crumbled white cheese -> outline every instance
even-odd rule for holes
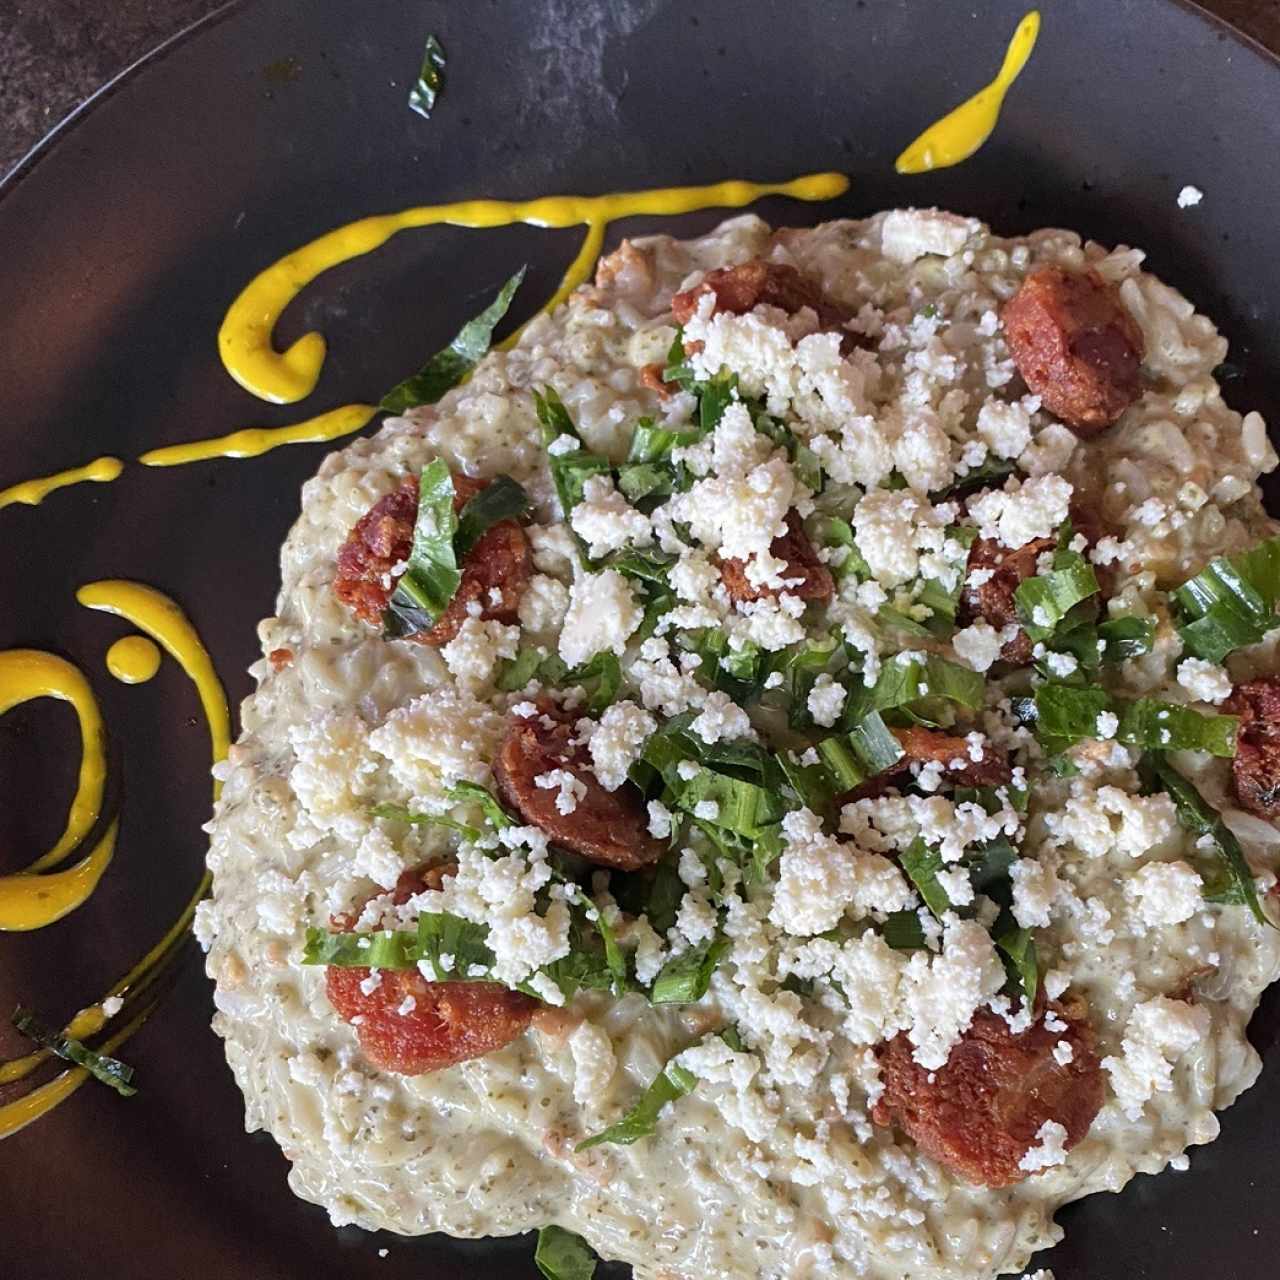
[[[1211,1018],[1208,1009],[1179,1000],[1158,996],[1135,1006],[1127,1024],[1122,1043],[1122,1056],[1103,1058],[1102,1066],[1110,1073],[1112,1089],[1123,1112],[1131,1120],[1139,1119],[1147,1102],[1157,1093],[1169,1091],[1172,1087],[1173,1066],[1180,1057],[1209,1037]]]
[[[569,590],[559,579],[546,574],[536,573],[531,578],[519,601],[518,612],[520,624],[527,631],[535,633],[545,633],[554,631],[560,627],[568,606]]]
[[[1037,1131],[1035,1144],[1030,1147],[1019,1162],[1019,1168],[1031,1174],[1064,1163],[1067,1157],[1065,1145],[1068,1133],[1062,1124],[1053,1120],[1046,1120]]]
[[[1051,536],[1067,517],[1073,486],[1060,475],[1048,474],[1020,482],[1012,478],[1003,490],[988,491],[969,499],[968,512],[978,523],[983,538],[997,538],[1006,546],[1016,549],[1034,540]]]
[[[1010,876],[1013,887],[1013,915],[1021,928],[1045,927],[1049,925],[1052,909],[1063,886],[1049,863],[1029,858],[1019,858],[1010,865]]]
[[[856,543],[872,574],[883,587],[891,588],[906,583],[920,573],[943,580],[945,586],[953,585],[958,570],[950,567],[943,555],[946,541],[946,521],[942,513],[922,497],[907,490],[894,491],[879,489],[868,493],[858,503],[853,516]]]
[[[574,1101],[581,1107],[598,1106],[606,1092],[616,1070],[616,1059],[610,1038],[604,1030],[590,1021],[582,1021],[570,1034],[567,1041],[574,1067],[573,1086]]]
[[[588,553],[595,560],[629,546],[646,546],[653,542],[653,527],[649,517],[628,503],[624,495],[617,491],[611,475],[591,475],[584,481],[582,499],[572,510],[570,524],[575,533],[588,544]]]
[[[1213,704],[1219,704],[1231,695],[1233,685],[1230,675],[1222,666],[1197,658],[1185,658],[1177,668],[1177,682],[1197,700]]]
[[[645,742],[657,727],[654,717],[631,700],[623,700],[608,707],[590,733],[588,744],[596,776],[607,791],[615,791],[626,781],[628,772],[639,757]]]
[[[952,637],[952,645],[958,658],[974,671],[985,672],[999,659],[1002,648],[1001,636],[990,623],[980,620],[967,627],[956,631]]]
[[[381,726],[367,736],[369,747],[386,761],[386,767],[394,781],[408,792],[411,808],[430,807],[431,798],[439,799],[460,780],[486,782],[489,772],[487,761],[493,759],[506,728],[505,719],[488,704],[446,685],[426,693],[390,713]]]
[[[1039,396],[1026,396],[1016,403],[989,397],[980,408],[976,424],[979,435],[997,457],[1008,459],[1018,458],[1031,442],[1031,416],[1040,406]]]
[[[915,895],[896,866],[880,854],[863,852],[823,833],[820,818],[805,808],[788,813],[783,819],[784,849],[779,862],[778,880],[768,918],[785,932],[803,937],[832,929],[848,911],[860,917],[872,911],[887,912],[909,907]]]
[[[746,711],[734,703],[728,695],[720,691],[713,691],[708,695],[700,713],[689,725],[689,730],[709,745],[723,740],[754,739],[756,735]]]
[[[1178,829],[1176,811],[1170,797],[1163,793],[1146,796],[1131,795],[1114,786],[1103,786],[1094,791],[1078,779],[1062,810],[1045,814],[1045,825],[1057,844],[1070,844],[1089,857],[1100,857],[1113,852],[1139,857],[1171,837]]]
[[[641,623],[644,614],[626,578],[615,569],[607,569],[602,572],[583,575],[574,582],[570,594],[570,600],[559,642],[559,656],[571,667],[580,665],[599,652],[607,650],[622,655],[627,639]]]
[[[587,794],[587,786],[569,770],[561,768],[549,771],[534,777],[535,784],[539,789],[556,790],[555,807],[558,813],[565,815],[575,812],[579,801]]]
[[[1186,861],[1148,862],[1125,881],[1125,893],[1135,902],[1138,917],[1148,927],[1178,924],[1191,918],[1203,906],[1201,877]]]
[[[815,723],[823,727],[831,727],[836,723],[844,706],[847,694],[846,688],[827,673],[822,673],[817,678],[809,694],[807,701],[807,708]]]
[[[513,659],[517,654],[520,635],[519,626],[507,626],[497,621],[467,616],[456,636],[440,650],[447,666],[461,688],[476,689],[490,681],[498,659]]]
[[[658,839],[666,839],[671,835],[673,823],[673,814],[660,800],[653,800],[648,802],[647,809],[649,834]]]
[[[1203,198],[1203,191],[1196,186],[1188,184],[1183,186],[1177,195],[1177,204],[1179,208],[1188,208],[1199,204]]]
[[[999,992],[1005,981],[1005,972],[990,937],[980,923],[949,915],[945,921],[942,954],[932,958],[918,951],[908,964],[904,1005],[915,1062],[934,1071],[946,1065],[951,1049],[970,1025],[977,1010]]]

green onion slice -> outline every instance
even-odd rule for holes
[[[19,1005],[12,1014],[11,1021],[16,1030],[56,1056],[86,1070],[96,1079],[112,1088],[123,1097],[135,1095],[138,1089],[132,1084],[135,1069],[121,1061],[91,1048],[78,1039],[64,1035],[43,1023],[31,1010]]]

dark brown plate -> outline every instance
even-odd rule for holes
[[[1275,416],[1280,404],[1280,255],[1274,251],[1280,75],[1274,61],[1195,10],[1163,0],[1047,0],[1041,42],[993,140],[968,164],[919,179],[895,176],[891,160],[918,129],[976,89],[993,71],[1024,4],[717,0],[477,0],[467,5],[395,0],[265,0],[221,13],[116,82],[34,153],[0,190],[0,486],[110,452],[129,459],[149,447],[297,417],[384,390],[440,345],[519,262],[532,263],[517,319],[548,294],[579,232],[438,230],[401,236],[377,254],[326,275],[286,313],[281,339],[318,327],[331,345],[320,388],[305,405],[276,408],[257,403],[222,372],[213,340],[225,306],[255,271],[316,234],[366,213],[474,195],[517,197],[846,170],[854,185],[834,206],[766,202],[764,217],[798,224],[905,203],[938,204],[978,215],[1006,233],[1053,223],[1148,248],[1151,268],[1188,294],[1232,339],[1231,402]],[[0,936],[0,1013],[19,997],[58,1019],[92,998],[155,938],[199,876],[208,806],[206,734],[190,686],[169,662],[154,683],[129,690],[106,677],[101,657],[124,625],[77,607],[74,587],[100,576],[140,577],[177,596],[203,631],[234,702],[248,693],[256,621],[273,607],[279,547],[322,446],[160,471],[131,467],[115,485],[69,489],[37,508],[0,511],[0,644],[60,650],[89,671],[108,715],[124,824],[118,859],[89,905],[41,934]],[[193,953],[165,1006],[127,1048],[143,1090],[127,1103],[97,1085],[0,1148],[0,1273],[7,1277],[273,1278],[531,1275],[528,1241],[464,1243],[339,1231],[287,1191],[285,1161],[270,1139],[243,1135],[241,1101],[210,1028],[209,986]],[[1280,1177],[1273,1142],[1280,1095],[1279,1000],[1271,996],[1252,1027],[1271,1072],[1223,1117],[1222,1140],[1192,1154],[1192,1166],[1065,1209],[1068,1242],[1043,1259],[1064,1280],[1250,1280],[1275,1273]],[[73,722],[64,708],[35,703],[0,720],[0,869],[14,869],[53,835],[72,785]],[[448,88],[430,123],[404,103],[428,31],[449,50]],[[705,230],[718,213],[635,221],[612,232]],[[1186,182],[1206,191],[1201,206],[1181,211],[1175,197]],[[3,1026],[0,1052],[20,1047]]]

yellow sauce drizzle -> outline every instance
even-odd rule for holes
[[[225,695],[208,653],[190,621],[174,601],[151,587],[122,580],[105,580],[82,587],[76,597],[82,605],[122,616],[173,656],[196,687],[207,720],[214,764],[225,757],[230,741],[230,719]],[[208,890],[210,877],[206,869],[180,914],[159,941],[111,988],[106,998],[120,997],[132,1017],[99,1047],[108,1054],[129,1038],[156,1007],[153,1000],[138,1010],[143,997],[170,970],[184,940],[197,904]],[[78,1067],[66,1071],[18,1100],[0,1107],[0,1138],[8,1137],[57,1106],[90,1078],[88,1072]],[[82,1011],[65,1027],[65,1034],[82,1039],[100,1032],[110,1020],[101,1002]],[[0,1065],[0,1085],[24,1078],[49,1056],[44,1050]],[[220,792],[220,783],[214,782],[214,796]]]
[[[35,650],[18,649],[0,652],[0,715],[23,703],[39,697],[55,697],[71,704],[78,716],[82,746],[82,753],[76,792],[71,804],[65,829],[53,847],[27,867],[23,875],[0,878],[0,883],[21,879],[24,884],[29,882],[30,874],[55,865],[81,844],[96,822],[100,813],[106,772],[105,731],[97,702],[85,677],[73,664],[55,655]]]
[[[272,332],[282,312],[304,287],[329,268],[376,249],[402,229],[444,224],[473,228],[499,227],[519,223],[551,228],[586,225],[587,239],[547,306],[553,307],[586,278],[600,250],[606,225],[619,218],[643,214],[673,215],[710,207],[740,207],[771,194],[812,201],[831,199],[846,191],[849,179],[838,173],[820,173],[775,185],[732,180],[707,186],[659,189],[588,197],[553,196],[518,202],[483,199],[411,208],[398,213],[368,217],[326,233],[269,266],[251,281],[230,306],[217,337],[223,365],[238,383],[259,398],[276,403],[294,403],[314,390],[325,355],[325,338],[315,331],[303,335],[281,354],[272,345]]]
[[[367,424],[378,410],[374,405],[350,404],[295,424],[278,428],[246,428],[224,436],[154,449],[140,456],[139,461],[148,466],[165,467],[185,464],[219,457],[246,458],[258,456],[282,445],[327,441],[353,433]]]
[[[1040,13],[1033,9],[1022,19],[1009,43],[1000,71],[991,83],[920,134],[897,158],[895,166],[898,173],[914,174],[954,165],[968,158],[983,145],[995,127],[1006,93],[1023,69],[1034,48],[1040,28]]]
[[[99,841],[85,858],[63,871],[38,874],[25,873],[0,877],[0,931],[28,931],[45,927],[60,919],[84,903],[93,891],[114,854],[119,822],[113,821]]]
[[[158,671],[161,659],[160,651],[153,641],[144,636],[125,636],[112,644],[106,655],[106,665],[111,675],[123,683],[132,684],[144,683],[152,679]]]
[[[230,719],[226,698],[210,657],[193,626],[176,603],[162,593],[142,584],[118,579],[95,582],[80,588],[76,595],[78,602],[87,607],[121,616],[152,638],[177,661],[196,687],[208,724],[214,762],[224,759],[230,744]],[[214,782],[215,797],[220,793],[220,784]]]
[[[50,493],[61,488],[85,482],[103,483],[113,481],[121,474],[124,464],[120,459],[110,456],[102,456],[83,466],[22,482],[0,491],[0,508],[15,504],[38,505]]]

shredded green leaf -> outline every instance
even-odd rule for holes
[[[370,932],[331,932],[321,928],[309,927],[306,934],[302,962],[309,965],[332,965],[342,967],[365,967],[383,969],[411,969],[417,965],[419,934],[411,931],[382,930]]]
[[[439,39],[431,33],[427,38],[419,74],[410,91],[408,106],[428,120],[444,85],[445,54]]]
[[[556,1225],[540,1228],[534,1256],[535,1265],[545,1280],[592,1280],[596,1269],[598,1259],[582,1237]]]
[[[880,933],[887,945],[896,950],[905,951],[924,950],[927,945],[922,924],[916,910],[904,909],[888,914],[880,928]]]
[[[901,856],[900,861],[902,867],[933,914],[939,918],[952,909],[952,905],[946,892],[936,878],[943,865],[940,851],[929,849],[921,837],[917,837]]]
[[[85,1069],[96,1079],[112,1088],[123,1097],[135,1095],[138,1089],[132,1084],[134,1069],[121,1061],[91,1048],[78,1039],[67,1036],[47,1026],[31,1010],[19,1005],[12,1014],[11,1021],[16,1030],[56,1056]]]
[[[620,1121],[578,1144],[574,1150],[580,1152],[605,1143],[628,1145],[653,1134],[660,1114],[666,1106],[691,1092],[698,1080],[691,1072],[675,1063],[674,1059],[667,1063],[636,1104]]]
[[[437,981],[464,981],[488,976],[496,959],[487,943],[488,927],[447,912],[420,914],[416,936],[415,963],[420,960],[426,963]],[[442,962],[443,955],[453,957],[447,968]]]
[[[1098,593],[1099,585],[1092,566],[1085,557],[1065,546],[1061,546],[1053,553],[1053,568],[1049,573],[1024,580],[1016,589],[1015,600],[1026,633],[1034,641],[1048,640],[1074,607]]]
[[[393,388],[383,396],[378,408],[388,413],[401,414],[414,407],[436,403],[445,393],[463,381],[490,348],[493,332],[508,310],[513,297],[523,280],[528,267],[522,266],[502,287],[488,307],[464,325],[445,348],[433,355],[419,371]]]
[[[729,938],[717,936],[697,946],[689,949],[667,962],[654,980],[650,999],[653,1004],[673,1004],[692,1003],[702,998],[708,990],[712,973],[729,946]]]
[[[1186,653],[1220,664],[1231,651],[1257,642],[1280,623],[1275,611],[1280,600],[1280,538],[1268,539],[1242,555],[1215,558],[1207,567],[1172,593],[1186,621],[1179,630]]]
[[[1202,714],[1189,707],[1148,698],[1143,698],[1125,703],[1117,703],[1116,709],[1119,713],[1119,727],[1115,735],[1120,742],[1146,749],[1163,750],[1199,750],[1220,757],[1233,757],[1236,753],[1236,741],[1239,722],[1238,717],[1224,715]]]
[[[1263,911],[1258,898],[1253,875],[1238,840],[1215,810],[1204,800],[1195,786],[1172,766],[1160,751],[1150,751],[1143,758],[1143,771],[1153,789],[1164,790],[1173,801],[1182,828],[1201,838],[1206,838],[1218,854],[1223,870],[1223,885],[1207,895],[1213,901],[1246,905],[1258,923],[1275,927]]]
[[[449,467],[443,459],[437,459],[422,470],[419,485],[419,502],[408,568],[399,580],[384,616],[384,628],[388,636],[404,636],[431,629],[451,602],[462,577],[452,541],[459,522],[454,510],[454,487]]]
[[[1012,927],[998,934],[994,939],[1004,961],[1011,980],[1017,984],[1028,1005],[1034,1004],[1038,993],[1039,981],[1038,962],[1035,944],[1031,929]]]

